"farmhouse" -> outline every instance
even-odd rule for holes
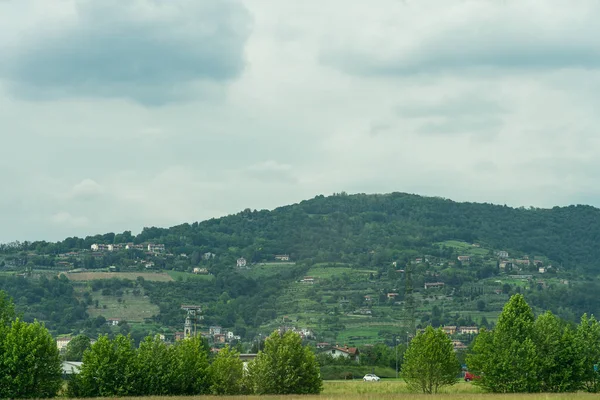
[[[56,339],[56,342],[58,350],[62,352],[62,351],[66,350],[66,348],[68,344],[72,339],[71,337],[62,337]]]
[[[289,261],[290,259],[289,255],[285,254],[283,255],[275,255],[275,260],[282,261]]]
[[[442,282],[432,282],[430,283],[425,283],[424,286],[425,289],[436,288],[441,288],[445,286],[446,285]]]
[[[247,263],[246,259],[242,257],[238,259],[237,258],[236,266],[240,268],[246,267]]]
[[[466,327],[461,327],[459,328],[459,332],[462,334],[478,334],[479,332],[479,328],[475,326],[464,326]]]
[[[449,335],[453,335],[455,334],[457,330],[457,326],[444,326],[443,329],[444,333],[445,333]]]
[[[353,347],[349,347],[345,344],[343,348],[336,345],[331,349],[329,354],[334,358],[340,358],[342,357],[347,358],[359,363],[359,352],[358,348]]]
[[[112,326],[118,326],[121,320],[120,318],[107,318],[106,321],[107,325]]]
[[[458,256],[458,261],[463,262],[470,262],[470,256]]]

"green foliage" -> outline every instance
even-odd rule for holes
[[[55,397],[62,384],[61,376],[62,370],[58,349],[53,339],[45,327],[37,321],[30,324],[17,319],[9,326],[0,324],[0,398],[42,398]]]
[[[66,348],[64,359],[68,361],[82,361],[84,352],[91,347],[91,342],[90,338],[85,335],[78,335],[69,342]]]
[[[322,381],[319,370],[319,366],[313,353],[308,347],[303,347],[300,335],[290,331],[280,334],[276,331],[266,339],[264,350],[259,352],[256,359],[250,363],[248,369],[249,383],[253,392],[260,395],[269,394],[319,394],[322,390]]]
[[[581,385],[583,389],[589,392],[596,393],[600,392],[600,363],[600,324],[593,316],[589,317],[584,313],[575,335],[580,347],[580,360],[582,364],[582,374]]]
[[[119,335],[113,340],[104,335],[84,353],[82,367],[79,375],[70,382],[69,395],[79,397],[120,396],[135,395],[137,387],[136,355],[131,338]]]
[[[513,295],[505,306],[499,318],[496,328],[493,332],[484,330],[476,337],[471,354],[467,358],[467,363],[471,372],[482,377],[474,382],[489,391],[498,392],[535,392],[540,390],[539,378],[540,374],[539,361],[535,344],[533,338],[534,314],[522,295]]]
[[[579,389],[583,371],[583,359],[581,355],[580,342],[576,340],[573,330],[550,312],[546,312],[537,318],[534,325],[534,339],[538,356],[538,377],[541,391],[548,392],[573,392]]]
[[[174,379],[175,372],[173,368],[175,360],[175,349],[166,345],[158,336],[152,337],[148,336],[140,344],[137,354],[136,362],[138,379],[137,386],[137,395],[143,396],[156,395],[167,395],[172,394],[175,390],[176,383]]]
[[[192,395],[209,394],[210,382],[208,371],[208,350],[206,342],[197,337],[180,341],[175,345],[174,350],[173,380],[172,381],[174,385],[173,394],[182,395]]]
[[[405,380],[410,388],[414,390],[418,390],[428,394],[437,393],[440,388],[446,386],[455,385],[457,376],[460,372],[460,364],[453,350],[452,342],[442,329],[438,329],[428,326],[423,333],[419,333],[411,342],[404,356],[404,362],[402,368],[402,376]]]
[[[12,301],[4,291],[0,290],[0,325],[8,324],[11,321],[15,319],[15,314],[14,305]]]
[[[219,352],[210,366],[209,371],[212,382],[210,388],[211,393],[217,395],[238,395],[244,392],[243,382],[244,376],[244,368],[238,352],[227,345],[222,349]]]

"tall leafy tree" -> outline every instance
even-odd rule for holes
[[[55,397],[62,384],[62,368],[59,354],[56,344],[46,328],[37,321],[30,324],[17,319],[9,326],[0,325],[0,398],[42,398]]]
[[[549,311],[537,317],[534,326],[534,340],[538,355],[538,376],[541,391],[548,392],[570,392],[577,391],[581,385],[583,366],[579,344],[572,329]]]
[[[472,353],[466,358],[469,368],[474,374],[482,376],[474,382],[490,391],[497,392],[535,392],[540,390],[538,357],[536,346],[533,340],[534,318],[533,312],[522,296],[518,294],[511,297],[499,317],[495,331],[483,330],[475,339]]]
[[[137,395],[168,395],[173,393],[175,384],[174,379],[174,349],[166,345],[158,336],[152,337],[148,336],[140,344],[137,354],[136,362],[138,379],[137,384],[138,388]]]
[[[211,380],[211,385],[210,389],[213,394],[220,395],[237,395],[243,392],[244,367],[238,353],[234,348],[230,348],[228,345],[221,349],[209,368]]]
[[[172,394],[183,395],[197,395],[209,393],[210,382],[208,372],[208,350],[206,342],[201,337],[196,337],[180,341],[175,345],[174,350],[173,382],[174,386]]]
[[[15,314],[14,305],[12,301],[8,295],[4,291],[0,290],[0,325],[8,324],[15,319]]]
[[[452,342],[442,329],[438,329],[428,326],[424,332],[417,334],[410,344],[404,355],[404,360],[401,374],[410,388],[430,394],[438,392],[441,387],[456,384],[456,379],[461,369],[458,359],[453,349]]]
[[[78,335],[69,342],[66,348],[64,359],[68,361],[82,361],[84,352],[91,347],[91,341],[89,337],[85,335]]]
[[[593,315],[589,317],[584,313],[576,332],[576,339],[580,346],[580,352],[579,356],[582,363],[582,374],[581,385],[584,390],[595,393],[600,392],[600,324]]]
[[[322,381],[319,367],[314,354],[308,347],[302,346],[302,340],[298,334],[290,331],[281,334],[275,330],[265,341],[264,350],[259,352],[256,359],[249,364],[249,382],[254,392],[259,395],[268,394],[319,394],[322,390]]]
[[[136,355],[131,338],[119,335],[112,341],[106,335],[100,337],[96,343],[89,350],[84,353],[80,374],[70,382],[69,395],[82,397],[115,396],[137,395],[137,380]]]

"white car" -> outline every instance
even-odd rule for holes
[[[380,381],[380,378],[374,374],[368,374],[363,377],[363,381],[368,381],[375,382]]]

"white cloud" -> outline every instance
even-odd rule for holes
[[[382,0],[379,5],[338,0],[291,2],[246,0],[241,7],[213,5],[224,12],[213,24],[193,24],[202,6],[194,2],[131,1],[120,14],[120,2],[38,1],[0,1],[0,49],[12,57],[0,69],[33,59],[28,51],[48,42],[55,45],[40,53],[54,72],[41,77],[49,80],[40,87],[33,74],[0,74],[0,170],[9,189],[0,196],[0,241],[52,239],[110,231],[138,230],[147,225],[167,226],[215,217],[245,209],[270,208],[333,192],[376,192],[405,191],[469,201],[482,201],[521,206],[548,206],[585,202],[600,206],[600,189],[596,188],[600,139],[597,135],[600,79],[597,63],[596,2],[448,1]],[[164,39],[174,46],[152,65],[164,66],[164,75],[142,74],[139,79],[128,79],[124,69],[88,70],[96,89],[64,78],[57,60],[63,60],[53,40],[68,32],[81,32],[83,20],[92,22],[86,30],[96,38],[111,38],[103,20],[133,35],[116,50],[103,45],[104,55],[141,47],[133,45],[155,37],[151,28],[177,27]],[[206,49],[204,26],[223,27],[223,37],[215,42],[225,52],[210,59],[231,66],[211,77],[196,75],[192,63],[170,66],[165,58],[184,52]],[[16,84],[36,82],[29,96],[14,97]],[[125,58],[129,67],[144,54],[133,52]],[[174,79],[183,86],[177,88],[178,102],[169,88]],[[70,64],[78,72],[70,76],[85,76],[81,63]],[[89,56],[70,46],[78,62]],[[48,96],[60,88],[64,96]],[[237,18],[252,22],[251,28],[240,22]]]

